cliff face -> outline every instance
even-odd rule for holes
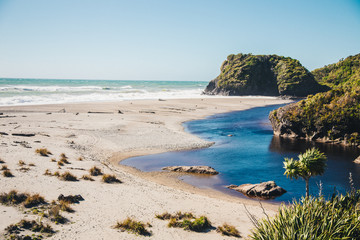
[[[262,55],[242,54],[232,55],[228,56],[220,68],[221,72],[220,75],[209,83],[204,92],[205,94],[214,95],[256,95],[277,96],[284,95],[301,97],[327,90],[327,88],[317,83],[311,73],[301,65],[299,61],[291,58],[274,55]]]
[[[323,68],[314,70],[313,73],[317,80],[326,84],[332,87],[331,91],[314,95],[310,95],[304,100],[278,109],[271,112],[269,116],[275,135],[286,137],[301,138],[305,138],[311,140],[319,140],[327,142],[340,142],[353,145],[360,145],[360,54],[350,57],[335,64],[328,65]]]

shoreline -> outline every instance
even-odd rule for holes
[[[260,219],[263,215],[263,211],[258,202],[251,199],[235,197],[213,190],[197,188],[178,179],[179,174],[158,172],[148,174],[135,169],[118,164],[121,159],[148,154],[208,147],[210,143],[184,131],[183,122],[203,118],[214,114],[248,109],[254,107],[292,102],[288,100],[262,98],[225,98],[174,99],[160,100],[138,100],[107,103],[54,104],[50,105],[0,107],[2,113],[3,127],[2,131],[9,134],[1,137],[1,156],[12,171],[16,171],[18,159],[35,162],[36,169],[23,174],[16,172],[13,179],[2,178],[5,184],[1,186],[0,192],[13,190],[44,193],[46,199],[53,199],[61,194],[80,194],[86,199],[75,208],[77,215],[73,217],[74,225],[63,225],[61,232],[54,235],[53,239],[77,239],[76,234],[80,234],[79,239],[90,237],[96,232],[106,239],[120,237],[124,239],[132,239],[132,235],[109,228],[115,221],[132,215],[140,220],[152,222],[155,239],[187,239],[191,238],[204,239],[218,239],[222,236],[213,231],[204,235],[166,227],[166,223],[154,219],[154,213],[184,211],[191,211],[197,215],[206,214],[215,225],[227,222],[237,227],[245,237],[253,226],[247,216],[244,206]],[[46,161],[34,154],[34,148],[47,147],[56,157],[63,151],[73,159],[79,156],[84,157],[84,162],[71,160],[71,165],[62,167],[61,171],[68,169],[79,177],[86,170],[95,165],[101,167],[105,173],[116,174],[123,182],[120,186],[106,185],[100,181],[90,182],[82,180],[76,183],[68,183],[41,174],[47,169],[54,171],[56,164]],[[263,202],[264,207],[269,215],[274,215],[279,205]],[[11,211],[5,209],[5,224],[13,224]],[[15,133],[35,133],[34,137],[28,138],[11,135]],[[32,148],[28,149],[13,143],[27,141]],[[92,214],[96,215],[98,220],[94,221]],[[9,207],[0,206],[0,211]],[[0,223],[0,232],[4,229]],[[15,217],[20,220],[21,215]]]

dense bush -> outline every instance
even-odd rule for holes
[[[334,196],[327,202],[323,197],[311,198],[304,198],[299,201],[295,201],[289,206],[282,206],[276,216],[271,219],[265,219],[256,223],[256,227],[251,236],[252,239],[260,240],[287,239],[317,239],[321,240],[336,239],[359,239],[360,233],[360,191],[353,191],[344,195],[338,195]]]

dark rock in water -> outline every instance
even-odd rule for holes
[[[161,169],[163,170],[167,170],[177,172],[193,173],[202,174],[216,175],[219,174],[214,168],[207,166],[172,166],[168,167],[165,167]]]
[[[79,203],[79,201],[83,201],[85,199],[80,195],[71,195],[65,196],[62,194],[61,193],[58,197],[58,200],[62,200],[72,203]]]
[[[276,185],[277,184],[273,181],[267,181],[269,182],[265,182],[257,184],[243,184],[239,186],[233,185],[228,186],[228,188],[238,191],[250,197],[258,197],[262,198],[267,199],[278,197],[287,192],[286,190]]]
[[[292,96],[303,97],[312,94],[328,90],[329,88],[320,84],[315,81],[314,77],[306,68],[302,66],[298,60],[287,57],[272,55],[263,55],[241,54],[233,55],[229,55],[220,68],[221,72],[219,76],[212,80],[204,90],[204,94],[213,95],[230,95],[228,96],[253,95],[280,96]]]

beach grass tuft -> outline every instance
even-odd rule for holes
[[[8,169],[7,165],[2,165],[1,170],[8,170]]]
[[[72,174],[68,171],[65,172],[59,176],[60,178],[61,179],[65,181],[78,181],[77,177]]]
[[[3,176],[6,177],[14,177],[14,176],[11,172],[11,171],[7,169],[8,170],[4,170],[3,172]]]
[[[6,163],[5,162],[1,157],[0,159],[0,164]]]
[[[203,232],[211,228],[212,228],[211,222],[210,222],[206,216],[201,216],[197,219],[192,213],[188,212],[183,213],[179,211],[175,214],[170,214],[167,212],[160,214],[156,215],[156,218],[163,220],[169,220],[168,227],[183,228],[183,229],[198,232]]]
[[[46,149],[48,148],[39,148],[41,149],[37,149],[34,151],[38,154],[42,156],[48,157],[49,155],[53,155],[52,154],[51,152]]]
[[[71,213],[75,211],[70,207],[70,205],[71,203],[69,201],[63,200],[59,200],[58,206],[59,205],[61,211],[65,211]]]
[[[50,215],[50,220],[56,223],[57,224],[63,224],[67,222],[67,219],[60,214],[61,208],[61,206],[57,205],[53,205],[48,211],[49,217]]]
[[[18,163],[19,166],[23,166],[27,164],[22,160],[19,160]]]
[[[226,223],[225,222],[222,226],[218,226],[216,230],[218,231],[216,232],[220,232],[223,235],[228,236],[241,237],[239,231],[233,226]]]
[[[42,196],[38,194],[33,194],[35,195],[29,195],[24,202],[24,207],[29,208],[37,206],[42,204],[46,204],[46,202],[44,198],[43,196],[42,198]]]
[[[115,175],[105,174],[104,176],[103,174],[102,180],[103,182],[108,183],[121,183],[121,182]]]
[[[86,174],[82,176],[81,179],[90,181],[94,181],[94,179],[90,177],[92,176]]]
[[[117,223],[114,227],[114,228],[119,229],[123,231],[127,231],[131,233],[133,233],[137,235],[149,236],[152,234],[146,229],[145,224],[140,221],[137,221],[132,219],[128,217],[128,218],[121,222],[117,222]]]
[[[91,176],[94,176],[103,175],[103,174],[100,168],[98,168],[96,166],[92,167],[89,171]]]
[[[6,205],[17,205],[25,201],[28,196],[28,195],[23,193],[19,193],[15,190],[12,190],[8,193],[1,193],[0,196],[0,203]]]

